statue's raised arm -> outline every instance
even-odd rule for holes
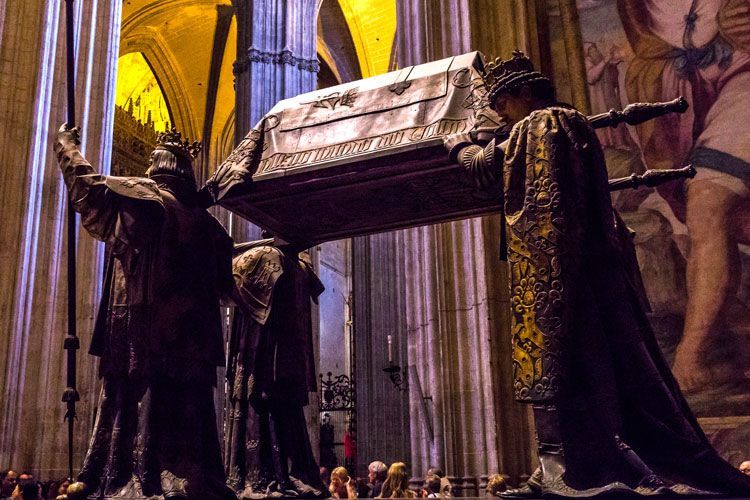
[[[100,376],[104,382],[92,437],[78,480],[86,484],[88,495],[112,498],[145,498],[162,495],[166,498],[233,499],[237,498],[225,484],[213,399],[217,366],[224,365],[223,336],[219,302],[221,296],[232,291],[232,240],[218,222],[199,205],[192,163],[198,144],[184,141],[176,131],[161,134],[145,178],[107,176],[98,174],[78,150],[78,130],[62,128],[54,146],[74,208],[80,213],[83,226],[94,237],[108,244],[105,284],[90,351],[100,358]]]

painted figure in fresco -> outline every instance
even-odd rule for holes
[[[690,245],[687,261],[687,282],[688,298],[682,339],[676,350],[673,372],[684,391],[699,390],[711,382],[747,383],[743,342],[736,342],[740,355],[733,365],[708,367],[706,353],[715,349],[715,343],[729,328],[727,320],[746,325],[750,320],[747,308],[736,299],[741,271],[739,244],[750,244],[750,131],[745,118],[750,100],[750,0],[617,0],[621,20],[635,56],[626,73],[627,94],[631,101],[659,100],[677,95],[685,95],[692,106],[687,114],[667,116],[637,127],[645,159],[649,168],[674,168],[690,162],[698,169],[698,175],[687,183],[661,187],[660,191],[670,204],[676,216],[687,225]]]
[[[689,409],[659,349],[644,311],[638,268],[633,264],[631,235],[611,206],[606,167],[599,140],[584,116],[571,107],[557,102],[550,80],[534,70],[530,60],[517,51],[512,59],[486,65],[485,78],[489,103],[506,122],[514,123],[509,140],[500,145],[495,138],[485,146],[470,144],[464,135],[446,141],[452,157],[472,173],[477,183],[502,194],[511,290],[511,325],[515,399],[533,405],[540,464],[525,488],[503,494],[509,496],[549,494],[564,496],[587,496],[610,493],[695,494],[697,490],[750,495],[750,480],[716,455]]]
[[[310,443],[303,409],[308,403],[308,393],[318,389],[315,374],[311,314],[311,299],[315,300],[325,290],[314,271],[308,256],[288,246],[275,245],[273,238],[237,245],[233,262],[233,270],[236,287],[234,299],[238,306],[235,310],[229,348],[227,412],[225,443],[225,462],[229,485],[243,498],[262,498],[282,496],[296,496],[311,498],[326,496]]]
[[[620,109],[622,105],[619,93],[619,70],[618,65],[623,62],[623,57],[618,48],[613,46],[606,57],[602,53],[596,43],[589,42],[584,44],[585,61],[592,113],[603,113],[615,109]],[[629,149],[634,145],[625,126],[614,127],[608,127],[600,129],[596,132],[602,146],[617,149]]]
[[[224,499],[237,498],[226,485],[216,424],[213,395],[217,366],[224,365],[223,342],[219,300],[232,291],[231,259],[232,241],[220,224],[198,204],[192,161],[198,150],[198,143],[188,144],[174,131],[160,135],[146,178],[99,176],[78,150],[78,129],[58,131],[55,149],[71,201],[88,233],[108,246],[105,286],[89,352],[100,357],[100,374],[103,384],[93,435],[78,480],[87,483],[90,492],[110,497],[141,498],[162,495],[167,498]]]

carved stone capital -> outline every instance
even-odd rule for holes
[[[317,58],[311,59],[307,59],[295,56],[292,50],[285,48],[278,52],[261,50],[255,47],[250,47],[247,51],[247,59],[235,61],[233,65],[233,73],[236,75],[247,71],[251,63],[256,62],[281,65],[285,64],[295,66],[300,70],[312,72],[316,73],[320,71],[320,65]]]

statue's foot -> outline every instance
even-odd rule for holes
[[[521,487],[517,488],[512,488],[505,491],[499,493],[500,498],[515,499],[522,499],[541,498],[541,491],[535,490],[531,488],[527,483]]]
[[[542,471],[541,467],[538,467],[526,483],[522,486],[518,488],[512,488],[500,493],[500,498],[540,498],[542,494]]]
[[[107,499],[114,499],[121,498],[125,499],[136,498],[150,498],[154,496],[159,496],[158,486],[150,490],[144,487],[140,480],[134,474],[130,479],[123,484],[122,480],[115,481],[111,480],[106,481],[106,488],[104,488],[103,497]]]
[[[554,481],[543,484],[542,498],[617,498],[635,496],[636,492],[625,484],[620,482],[614,482],[598,487],[583,489],[576,489],[567,484],[561,476]]]
[[[177,476],[170,471],[165,470],[161,472],[161,485],[164,500],[187,500],[189,497],[186,490],[187,480]]]
[[[237,494],[238,498],[241,500],[259,500],[267,498],[267,494],[266,489],[260,490],[255,489],[253,486],[247,486],[246,488]]]
[[[299,496],[292,483],[288,481],[273,481],[268,485],[267,492],[267,498],[293,498]]]
[[[327,497],[326,492],[328,491],[323,488],[317,488],[308,484],[297,478],[290,476],[290,484],[297,493],[300,498],[314,498],[318,499]]]
[[[544,498],[550,497],[555,498],[559,497],[566,498],[618,497],[622,495],[634,495],[633,489],[623,482],[616,481],[603,485],[590,488],[578,489],[566,482],[566,467],[563,455],[559,453],[540,453],[540,460],[541,478],[536,480],[541,484],[541,491]]]
[[[709,497],[713,498],[726,496],[720,493],[702,490],[683,484],[675,484],[669,488],[671,496],[684,496],[692,498],[701,497]]]

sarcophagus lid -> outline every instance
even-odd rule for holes
[[[447,136],[496,123],[498,117],[487,108],[480,73],[484,61],[478,51],[304,94],[279,102],[258,124],[219,167],[207,184],[208,190],[219,204],[288,241],[309,244],[370,233],[469,217],[496,211],[499,207],[499,196],[489,196],[477,189],[462,168],[450,162],[442,140]]]

